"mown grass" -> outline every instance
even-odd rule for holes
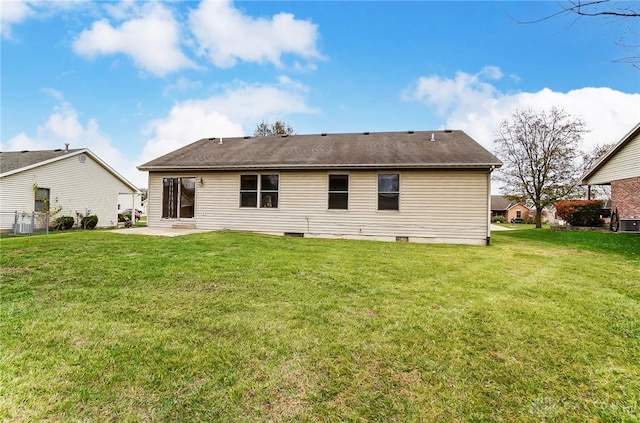
[[[640,236],[627,234],[574,233],[526,230],[493,233],[491,247],[451,246],[303,239],[220,232],[165,238],[92,231],[0,240],[2,273],[0,327],[0,421],[400,421],[495,421],[499,422],[584,421],[627,422],[640,421]]]

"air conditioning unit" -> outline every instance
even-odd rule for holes
[[[23,234],[31,234],[32,232],[32,226],[30,222],[19,222],[21,223],[16,223],[14,226],[14,233]]]
[[[620,219],[620,231],[623,232],[640,232],[640,219]]]

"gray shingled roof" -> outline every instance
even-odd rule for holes
[[[508,199],[509,198],[499,195],[491,195],[491,210],[495,210],[502,211],[509,209],[517,203]]]
[[[446,131],[425,131],[302,135],[267,137],[226,138],[221,141],[217,138],[202,139],[137,167],[141,171],[216,169],[246,169],[269,168],[273,169],[320,168],[457,168],[474,167],[478,168],[499,167],[502,163],[495,157],[461,130]],[[429,141],[433,133],[436,141]]]
[[[43,150],[14,152],[0,152],[0,174],[3,173],[30,166],[76,152],[82,149],[68,149],[70,150],[59,149],[55,150]]]

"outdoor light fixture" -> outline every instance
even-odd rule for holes
[[[199,183],[201,186],[204,185],[204,181],[202,177],[199,178]]]

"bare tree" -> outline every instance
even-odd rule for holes
[[[615,19],[622,34],[620,39],[616,44],[636,51],[633,55],[618,60],[616,61],[630,64],[635,68],[640,69],[640,55],[637,50],[640,46],[638,42],[639,36],[638,32],[637,19],[640,18],[640,2],[636,1],[590,0],[571,0],[563,3],[559,3],[559,10],[556,12],[542,17],[542,18],[530,20],[520,20],[507,13],[513,20],[520,24],[533,24],[542,22],[547,20],[564,16],[573,16],[576,20],[585,17],[598,17],[608,19]],[[618,22],[629,21],[634,22],[626,28]],[[632,39],[629,43],[625,38]]]
[[[624,18],[633,18],[640,17],[640,12],[638,9],[638,5],[631,1],[595,0],[572,0],[563,4],[559,4],[560,10],[555,13],[534,21],[522,22],[520,23],[535,23],[562,15],[568,15],[572,14],[578,16],[610,16]]]
[[[533,204],[536,210],[535,222],[537,228],[542,228],[542,212],[544,208],[553,204],[558,200],[570,198],[575,191],[580,177],[583,173],[577,159],[582,155],[579,146],[583,134],[588,131],[582,119],[570,116],[564,110],[553,107],[550,111],[535,112],[531,109],[520,109],[513,112],[510,119],[506,119],[499,124],[495,137],[496,153],[503,162],[503,166],[497,174],[497,179],[504,183],[502,190],[504,195],[518,201]]]
[[[271,124],[264,120],[258,124],[254,132],[254,136],[269,136],[290,135],[295,135],[294,129],[290,125],[283,121],[278,120],[277,119],[275,123]]]

